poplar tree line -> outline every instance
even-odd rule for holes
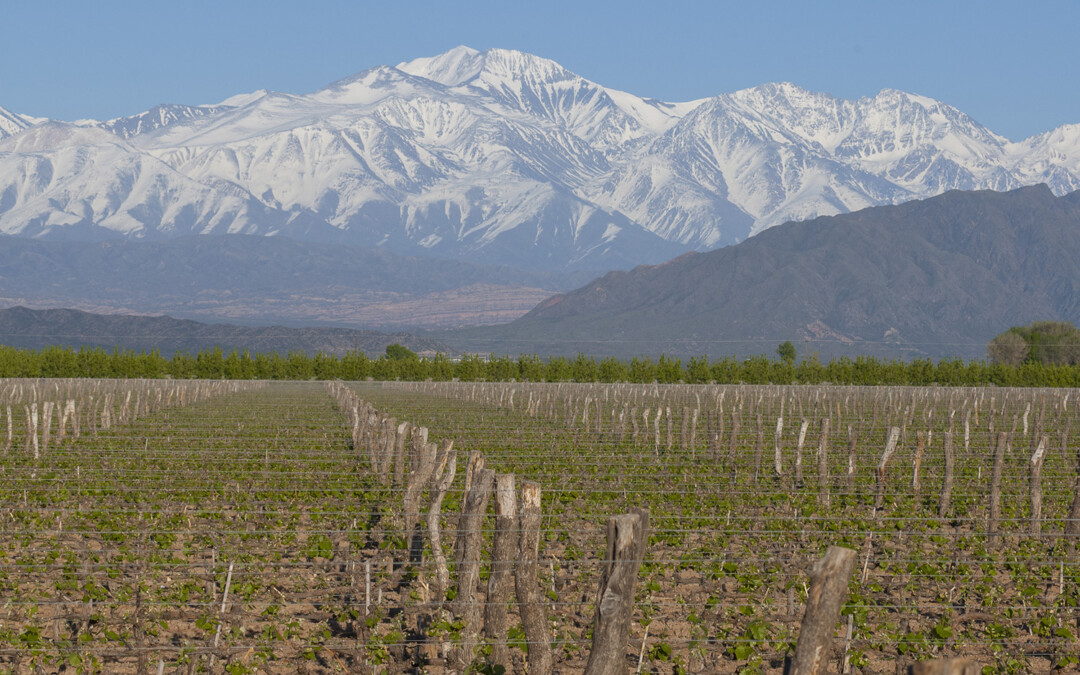
[[[1080,387],[1080,366],[1031,362],[1014,365],[977,360],[947,359],[886,360],[867,356],[843,357],[824,363],[813,357],[797,361],[760,356],[743,359],[694,357],[686,361],[664,355],[655,360],[646,356],[624,360],[586,356],[541,358],[533,355],[483,357],[470,354],[454,360],[443,354],[422,358],[406,349],[394,349],[376,359],[357,351],[339,356],[323,353],[289,352],[285,354],[209,349],[193,354],[181,351],[168,358],[156,351],[144,352],[116,349],[52,347],[36,350],[0,346],[0,377],[55,378],[87,377],[104,378],[262,379],[279,380],[385,380],[583,382],[801,384],[951,386]]]

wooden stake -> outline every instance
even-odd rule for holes
[[[512,581],[512,573],[517,546],[517,513],[514,474],[498,474],[496,478],[496,525],[484,617],[484,634],[492,648],[491,663],[509,666],[509,648],[507,644],[507,603]]]
[[[822,419],[820,436],[818,448],[817,467],[819,486],[819,501],[823,506],[827,507],[830,502],[828,454],[829,435],[831,423],[831,419],[827,417]]]
[[[877,468],[877,492],[875,502],[875,511],[880,517],[880,512],[884,505],[884,497],[886,486],[886,475],[888,463],[890,459],[896,450],[897,443],[900,433],[900,427],[891,427],[886,444]]]
[[[1041,531],[1042,495],[1041,478],[1041,472],[1047,449],[1050,440],[1048,436],[1042,435],[1030,459],[1029,470],[1030,524],[1030,531],[1032,535],[1038,535]]]
[[[805,442],[806,435],[810,422],[806,419],[802,419],[797,439],[794,469],[794,487],[797,489],[801,488],[803,483],[803,449]]]
[[[949,511],[951,500],[951,493],[954,481],[955,465],[953,443],[953,432],[947,431],[944,435],[944,473],[942,491],[940,496],[938,513],[940,518],[944,518]]]
[[[782,445],[783,417],[778,417],[776,423],[774,435],[774,471],[776,476],[780,478],[783,474],[782,457]]]
[[[585,670],[586,675],[622,675],[626,670],[625,657],[634,597],[634,590],[647,543],[649,514],[647,509],[635,508],[631,513],[615,516],[609,520],[607,534],[607,553],[598,593],[591,651]]]
[[[551,675],[553,664],[550,636],[545,606],[538,576],[538,557],[541,517],[541,488],[536,482],[524,482],[521,493],[520,534],[517,566],[515,572],[515,591],[522,623],[528,646],[528,671],[530,675]]]
[[[435,485],[427,516],[427,522],[429,534],[429,540],[435,567],[435,593],[440,605],[444,602],[449,584],[449,575],[446,558],[442,549],[441,538],[441,527],[440,523],[442,503],[453,481],[456,471],[456,451],[452,450],[453,442],[445,439],[440,454],[442,458],[435,472]]]
[[[848,494],[854,494],[857,466],[857,437],[852,425],[848,425],[847,429],[848,435],[847,482],[846,487]]]
[[[922,431],[916,431],[916,448],[913,460],[913,467],[912,488],[917,501],[921,493],[921,464],[926,442],[926,434]]]
[[[1001,513],[1001,482],[1005,455],[1009,436],[1008,432],[1000,431],[997,436],[991,480],[989,517],[987,530],[991,540],[991,545],[996,545],[996,536],[999,532],[999,528]]]
[[[789,675],[818,675],[826,672],[837,623],[856,559],[856,551],[830,545],[824,557],[815,564],[811,572],[807,606],[803,619]]]
[[[458,592],[455,602],[455,613],[464,623],[461,633],[462,641],[456,651],[454,661],[459,668],[465,668],[473,662],[473,651],[479,639],[480,627],[480,606],[476,596],[477,584],[479,576],[481,551],[483,540],[481,525],[484,519],[495,476],[494,471],[487,469],[479,469],[474,476],[472,488],[466,496],[460,529],[462,535],[461,562],[458,568]]]

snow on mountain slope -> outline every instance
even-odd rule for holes
[[[193,106],[162,104],[142,113],[132,116],[114,119],[98,126],[126,139],[141,135],[185,121],[215,115],[224,111],[226,106]]]
[[[1046,183],[1055,193],[1059,195],[1080,189],[1080,124],[1070,124],[1032,137],[1010,147],[1010,158],[1012,162],[1012,170],[1023,184]]]
[[[1,107],[0,108],[0,139],[17,134],[32,124],[20,115],[11,112]]]
[[[118,137],[104,130],[47,122],[0,142],[0,175],[8,177],[0,194],[0,232],[30,236],[66,237],[79,230],[78,234],[95,236],[165,236],[196,233],[254,233],[273,222],[262,207],[243,192],[215,189],[178,174],[148,155],[139,152]]]
[[[379,245],[403,252],[511,263],[536,268],[627,266],[657,262],[689,249],[706,249],[737,242],[775,224],[934,195],[952,189],[1006,189],[1044,181],[1058,194],[1080,188],[1080,125],[1065,126],[1014,144],[954,108],[926,97],[886,89],[872,97],[849,101],[779,82],[696,101],[666,103],[603,87],[547,59],[512,50],[459,47],[443,54],[369,69],[308,94],[255,91],[209,105],[161,105],[139,114],[103,122],[51,123],[0,110],[0,232],[45,237],[162,237],[184,232],[237,231]]]
[[[665,131],[695,104],[665,104],[640,98],[628,93],[607,89],[566,69],[554,61],[515,50],[493,49],[481,53],[463,46],[439,56],[419,59],[401,64],[399,69],[440,83],[455,89],[478,93],[511,111],[519,111],[551,121],[606,151],[615,151],[634,140]]]

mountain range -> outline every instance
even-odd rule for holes
[[[823,358],[869,354],[892,358],[984,358],[988,340],[1011,327],[1043,319],[1080,323],[1080,190],[1058,198],[1043,184],[1006,192],[953,190],[937,197],[776,226],[738,245],[703,253],[688,253],[666,263],[610,273],[574,291],[552,297],[512,324],[459,331],[442,339],[458,350],[548,354],[652,355],[773,356],[780,341],[792,340],[803,356],[816,352]]]
[[[111,350],[118,348],[149,352],[155,349],[168,359],[177,351],[193,354],[220,346],[225,352],[233,350],[257,353],[304,351],[310,355],[319,352],[341,355],[358,349],[373,358],[383,354],[388,344],[400,344],[418,352],[434,353],[442,348],[436,341],[403,333],[391,333],[330,327],[241,326],[226,324],[211,324],[163,316],[103,315],[67,309],[35,310],[17,306],[0,310],[0,344],[29,349],[42,349],[50,346],[87,347]]]
[[[737,243],[779,224],[923,198],[952,190],[1007,190],[1043,182],[1058,196],[1080,188],[1080,125],[1068,125],[1016,142],[1001,137],[952,106],[923,96],[887,89],[874,96],[850,101],[780,82],[690,102],[664,102],[618,91],[587,80],[552,61],[517,51],[460,47],[438,56],[372,68],[306,95],[259,91],[208,105],[161,105],[137,115],[110,120],[65,122],[31,117],[0,109],[0,233],[49,240],[163,240],[186,235],[240,234],[288,237],[300,241],[381,248],[397,255],[449,258],[539,271],[624,269]]]

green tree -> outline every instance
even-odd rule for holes
[[[790,341],[785,341],[779,345],[776,351],[777,354],[782,361],[787,364],[793,364],[797,357],[797,352],[794,344]]]
[[[394,360],[411,360],[418,359],[418,355],[413,351],[397,343],[392,343],[394,344],[387,345],[385,350],[386,358]]]
[[[993,338],[987,346],[987,357],[995,364],[1018,366],[1022,363],[1053,365],[1080,365],[1080,330],[1066,322],[1043,321],[1024,326],[1015,326]]]

